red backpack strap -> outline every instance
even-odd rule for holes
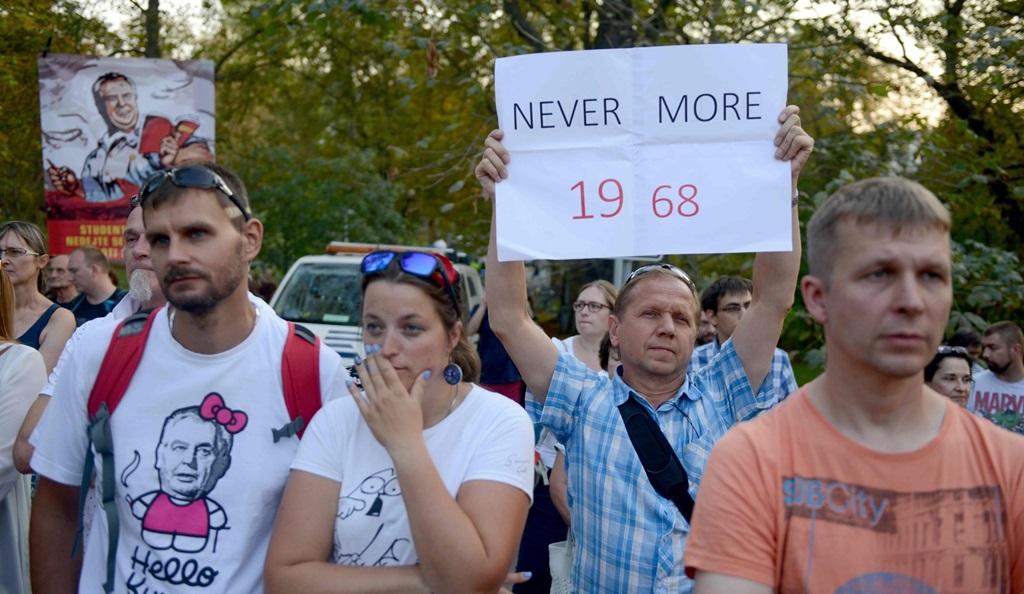
[[[139,312],[128,317],[119,324],[114,332],[100,367],[88,401],[87,412],[90,419],[94,417],[101,404],[106,403],[108,414],[112,415],[128,386],[141,360],[149,334],[159,308],[149,312]]]
[[[280,429],[272,429],[274,443],[295,434],[300,438],[316,412],[320,409],[322,402],[319,371],[319,360],[320,340],[313,332],[303,326],[288,322],[288,333],[282,355],[282,381],[285,402],[291,421]]]

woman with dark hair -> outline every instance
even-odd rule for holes
[[[356,363],[362,389],[350,385],[351,397],[329,403],[314,417],[302,440],[276,521],[264,571],[267,592],[495,592],[500,588],[513,561],[530,502],[532,487],[532,429],[526,413],[516,403],[473,384],[479,374],[479,359],[463,333],[457,273],[446,257],[428,253],[377,251],[363,259],[362,320],[366,359]]]
[[[971,392],[972,382],[972,367],[973,361],[965,347],[942,345],[924,370],[926,384],[937,392],[948,397],[962,407],[966,407]]]
[[[28,592],[28,516],[30,493],[29,477],[18,473],[13,464],[12,449],[20,424],[39,391],[46,382],[46,371],[41,355],[33,349],[17,343],[13,338],[14,288],[6,272],[0,268],[0,569],[0,592]]]
[[[43,295],[43,273],[50,258],[46,251],[46,243],[40,230],[36,225],[22,221],[8,221],[0,225],[0,261],[14,288],[15,304],[12,330],[18,341],[41,352],[48,373],[56,364],[66,342],[75,329],[75,320],[70,311],[62,308]]]

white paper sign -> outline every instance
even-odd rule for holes
[[[787,103],[787,48],[781,44],[684,46],[547,53],[499,59],[495,65],[497,114],[512,156],[508,179],[496,185],[498,259],[511,260],[623,257],[655,254],[784,251],[792,250],[790,164],[774,159],[777,117]]]

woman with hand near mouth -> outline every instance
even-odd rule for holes
[[[495,592],[505,582],[530,505],[533,433],[526,413],[516,403],[471,383],[479,376],[479,359],[463,333],[457,273],[446,257],[429,253],[377,251],[363,258],[362,324],[367,357],[356,365],[363,389],[350,385],[351,397],[329,403],[314,417],[302,440],[277,518],[265,568],[266,592]]]

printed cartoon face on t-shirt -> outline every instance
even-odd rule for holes
[[[187,413],[167,419],[156,454],[155,466],[159,474],[161,489],[172,497],[186,501],[192,501],[208,493],[220,477],[212,472],[215,464],[219,467],[217,475],[221,475],[226,469],[230,447],[224,447],[224,431],[219,431],[213,423],[204,420],[194,413]]]
[[[358,512],[373,519],[363,527],[375,526],[375,530],[363,546],[348,551],[339,540],[336,530],[332,559],[336,564],[359,566],[375,566],[398,565],[400,560],[411,546],[411,540],[407,538],[391,538],[390,543],[386,533],[381,541],[381,535],[387,520],[381,518],[386,502],[385,497],[395,497],[395,504],[401,504],[401,490],[394,468],[388,468],[369,475],[348,493],[340,495],[338,519],[345,520]]]
[[[176,410],[165,419],[155,454],[154,466],[158,473],[159,489],[148,492],[131,501],[133,515],[142,521],[141,531],[144,542],[158,550],[170,549],[180,552],[195,553],[203,550],[209,542],[210,532],[224,529],[227,524],[227,516],[222,506],[208,496],[230,467],[233,436],[245,428],[248,418],[245,412],[228,409],[219,393],[209,393],[199,406],[191,406]]]

